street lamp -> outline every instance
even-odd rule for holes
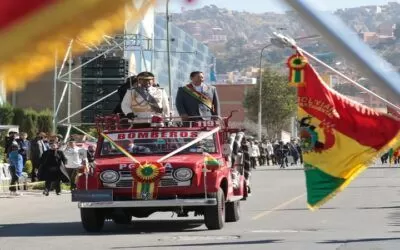
[[[170,24],[169,8],[169,4],[170,0],[167,0],[166,5],[166,24],[167,42],[167,58],[168,76],[169,95],[170,113],[170,118],[172,115],[173,102],[172,99],[172,88],[171,71],[171,67],[170,48],[170,27],[169,22]]]
[[[286,37],[280,34],[274,34],[276,37],[270,39],[270,43],[266,45],[261,49],[259,65],[259,88],[258,109],[258,139],[261,140],[262,138],[262,61],[264,50],[271,46],[275,46],[280,48],[284,48],[290,46],[290,45],[291,44],[287,42],[295,41],[299,41],[301,40],[313,38],[320,37],[319,35],[314,35],[296,38],[294,39]]]
[[[264,50],[273,45],[272,42],[268,44],[261,49],[259,67],[259,95],[258,102],[259,100],[258,107],[258,140],[260,140],[261,142],[262,136],[262,59]]]

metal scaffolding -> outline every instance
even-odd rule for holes
[[[64,143],[69,138],[72,128],[89,136],[86,132],[78,128],[79,125],[94,125],[94,123],[71,123],[71,118],[81,113],[85,110],[91,107],[117,93],[117,88],[112,92],[106,95],[84,107],[73,112],[71,107],[72,101],[72,87],[82,89],[82,82],[86,80],[112,81],[119,80],[125,80],[125,78],[105,78],[107,77],[89,78],[72,78],[72,73],[78,70],[101,57],[121,51],[123,56],[125,51],[139,51],[142,56],[144,51],[151,52],[151,56],[153,57],[153,38],[146,37],[140,34],[128,34],[124,33],[113,36],[104,35],[103,38],[104,42],[100,45],[88,44],[80,40],[70,40],[69,45],[64,55],[63,61],[60,67],[55,62],[54,70],[53,95],[53,127],[55,131],[58,126],[67,126],[67,131],[64,137]],[[73,68],[73,45],[78,45],[83,46],[88,49],[89,53],[95,55],[91,59]],[[67,116],[62,118],[59,117],[59,113],[61,106],[66,98],[67,104]],[[65,84],[59,100],[57,94],[57,87],[59,83]],[[55,55],[55,61],[57,63],[58,52]],[[147,71],[147,65],[145,65],[146,69]],[[133,72],[128,72],[129,74]]]

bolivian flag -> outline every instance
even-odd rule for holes
[[[291,85],[298,85],[298,118],[300,129],[300,136],[304,154],[304,161],[307,191],[307,201],[310,209],[316,209],[346,187],[351,181],[379,156],[390,148],[396,148],[400,145],[399,140],[400,121],[386,114],[377,112],[372,109],[351,100],[326,86],[313,68],[298,51],[293,57],[289,58],[288,65],[290,69],[290,77]]]
[[[217,167],[220,166],[220,162],[215,158],[211,155],[205,152],[204,154],[203,152],[204,156],[204,162],[206,166],[213,166]]]
[[[125,14],[128,13],[131,18],[130,22],[140,20],[155,0],[37,0],[0,0],[0,80],[4,81],[8,90],[20,89],[23,81],[32,79],[47,70],[53,67],[55,60],[55,52],[60,53],[59,60],[62,60],[71,39],[78,39],[84,43],[93,44],[97,43],[103,39],[103,35],[111,35],[117,30],[123,30],[125,22]],[[82,52],[86,49],[84,46],[74,47],[74,52]]]

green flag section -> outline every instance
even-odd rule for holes
[[[324,203],[331,198],[339,191],[345,187],[344,185],[346,180],[342,178],[338,178],[325,173],[319,169],[309,164],[305,164],[304,169],[305,167],[305,171],[307,194],[308,207],[312,210],[320,205]]]

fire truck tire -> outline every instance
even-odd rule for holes
[[[210,230],[215,230],[222,229],[224,225],[225,219],[225,198],[223,190],[219,188],[217,193],[210,194],[209,197],[212,198],[216,198],[218,203],[214,206],[209,206],[205,207],[204,215],[204,219],[206,227]]]
[[[82,224],[84,228],[87,232],[100,232],[102,229],[104,225],[105,217],[101,210],[100,209],[82,208],[80,210],[81,214],[81,218]]]
[[[235,222],[239,220],[240,218],[240,201],[236,201],[232,202],[227,202],[226,205],[226,216],[225,214],[226,220],[224,221],[229,222]]]

